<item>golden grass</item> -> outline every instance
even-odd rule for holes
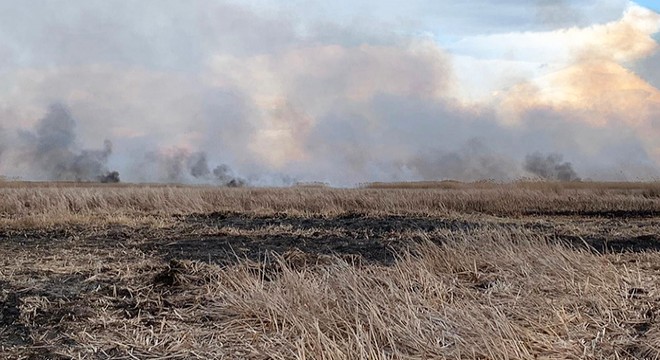
[[[222,189],[208,187],[59,185],[0,186],[0,358],[165,358],[334,359],[659,359],[660,347],[660,244],[654,245],[660,233],[660,198],[654,194],[657,184],[539,184],[524,183],[437,189],[364,188]],[[335,239],[339,242],[365,242],[371,238],[402,245],[395,262],[370,262],[352,254],[306,251],[305,243]],[[235,250],[285,238],[299,241],[299,246],[255,259],[237,255],[218,262],[215,242],[230,242]],[[630,248],[634,251],[601,253],[589,247],[595,238],[608,242],[650,238],[648,248]],[[191,259],[185,247],[199,242],[202,255]],[[580,239],[585,243],[566,243],[563,238]]]
[[[112,216],[119,214],[176,214],[196,212],[229,211],[256,213],[338,214],[348,212],[379,214],[415,214],[444,215],[451,212],[468,213],[472,212],[508,216],[553,212],[618,211],[638,211],[660,212],[660,184],[656,183],[528,183],[522,183],[477,185],[461,184],[456,189],[436,188],[374,188],[340,189],[305,187],[277,189],[259,188],[220,188],[204,186],[193,187],[160,185],[156,186],[136,185],[106,185],[87,183],[0,183],[0,216],[9,217],[44,215],[65,217],[93,214]]]

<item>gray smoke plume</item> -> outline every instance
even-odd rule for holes
[[[187,165],[188,153],[181,149],[178,149],[166,154],[155,152],[149,152],[145,154],[144,165],[143,167],[148,167],[152,170],[156,171],[158,180],[172,183],[177,182],[182,182],[184,179],[184,175]]]
[[[190,158],[188,159],[188,163],[190,167],[190,173],[193,177],[198,178],[204,178],[210,175],[210,172],[207,159],[207,155],[201,151],[196,153],[192,154]]]
[[[580,178],[574,170],[570,162],[563,162],[563,156],[555,153],[546,155],[537,152],[526,156],[524,166],[525,170],[542,178],[547,180],[564,181],[580,181]]]
[[[232,187],[240,187],[246,185],[246,181],[243,179],[234,175],[232,171],[228,166],[223,164],[218,166],[213,170],[213,174],[216,180],[221,184],[225,186]]]
[[[450,180],[469,181],[486,180],[509,181],[518,177],[519,173],[516,164],[508,157],[498,153],[485,144],[483,140],[478,138],[472,138],[455,151],[440,151],[422,155],[415,160],[412,167],[421,175],[423,180]]]
[[[33,132],[28,131],[19,133],[20,154],[16,159],[21,165],[30,167],[33,171],[46,180],[119,182],[119,174],[115,171],[109,171],[106,166],[108,158],[112,152],[112,143],[106,139],[102,149],[78,149],[76,144],[75,121],[66,107],[61,104],[53,104],[44,118],[40,120]]]
[[[157,175],[156,181],[162,181],[174,183],[179,183],[196,182],[214,184],[233,187],[246,185],[247,181],[240,177],[234,174],[233,170],[227,165],[223,164],[218,166],[211,171],[208,162],[208,155],[204,152],[189,152],[184,149],[176,148],[166,152],[151,152],[146,155],[144,164],[147,168],[154,169]]]
[[[98,180],[102,183],[119,183],[120,181],[120,176],[118,171],[111,171],[104,175],[98,177]]]

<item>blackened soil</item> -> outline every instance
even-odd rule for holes
[[[332,236],[321,236],[310,237],[279,235],[269,236],[224,236],[181,239],[167,244],[150,244],[148,248],[160,250],[166,259],[185,259],[224,264],[229,264],[245,259],[257,261],[263,261],[268,259],[270,254],[283,254],[287,252],[296,250],[313,255],[353,255],[357,256],[366,263],[376,263],[388,265],[394,262],[396,253],[401,251],[405,246],[404,241],[373,238],[355,238],[350,239]]]
[[[159,229],[112,226],[103,229],[69,228],[18,230],[0,229],[0,252],[10,254],[30,248],[48,252],[51,248],[83,248],[87,251],[116,251],[122,249],[134,249],[166,260],[195,260],[226,265],[246,259],[261,261],[273,254],[283,254],[292,250],[312,255],[335,255],[359,259],[360,263],[391,265],[402,251],[411,247],[420,240],[438,241],[433,235],[435,231],[444,230],[453,232],[474,230],[484,227],[499,226],[504,231],[520,228],[548,235],[555,235],[555,223],[549,217],[544,223],[519,221],[493,223],[483,219],[472,220],[417,216],[388,215],[380,216],[349,213],[336,216],[298,216],[279,214],[264,216],[230,212],[205,213],[174,217],[176,221],[172,227]],[[580,236],[562,234],[556,236],[560,242],[578,247],[587,247],[601,253],[660,250],[660,234],[651,234],[615,237],[610,234],[592,234]],[[625,222],[639,219],[640,224],[653,224],[655,212],[626,212],[611,211],[587,213],[580,212],[578,216],[568,216],[564,213],[558,212],[550,215],[562,216],[578,226],[581,221],[594,217],[613,218]],[[529,219],[539,219],[537,214]],[[232,228],[233,232],[221,231]],[[428,237],[413,234],[424,234]]]
[[[19,320],[21,312],[19,308],[20,304],[19,299],[15,293],[10,292],[2,299],[0,299],[0,347],[9,347],[19,345],[26,345],[31,344],[30,333],[28,328],[23,324]]]
[[[374,216],[357,213],[348,213],[337,216],[311,216],[307,217],[293,216],[281,213],[267,216],[254,216],[229,212],[216,212],[207,214],[194,214],[181,218],[186,223],[231,227],[246,230],[254,230],[267,227],[288,226],[303,230],[318,229],[339,229],[350,232],[367,233],[377,236],[382,236],[389,233],[411,230],[421,230],[427,232],[433,231],[438,229],[465,230],[477,228],[481,224],[461,220],[436,218],[432,217],[407,216],[399,215]]]
[[[634,253],[649,251],[660,251],[660,233],[653,235],[642,235],[629,238],[617,238],[611,239],[595,236],[580,237],[576,236],[560,236],[558,240],[577,247],[586,247],[598,253],[604,254],[609,253],[623,253],[627,252]]]
[[[551,211],[534,210],[525,212],[525,215],[540,216],[558,216],[573,217],[596,218],[608,218],[612,219],[617,218],[621,219],[640,218],[649,218],[660,217],[660,211],[654,210],[639,210],[635,211],[625,210],[613,210],[591,211],[572,210],[560,211],[551,210]]]
[[[239,230],[254,230],[273,229],[267,231],[268,235],[242,235],[220,234],[208,236],[185,236],[160,240],[148,243],[143,249],[160,252],[168,260],[186,259],[223,264],[233,263],[245,259],[262,261],[272,254],[281,254],[291,251],[298,251],[313,255],[332,255],[356,257],[363,263],[390,265],[394,262],[398,253],[412,245],[411,241],[420,240],[400,236],[401,232],[410,231],[419,231],[427,233],[442,229],[457,231],[474,229],[482,225],[465,221],[425,217],[397,216],[368,216],[360,214],[346,214],[334,217],[303,217],[280,214],[272,216],[255,216],[233,213],[213,213],[209,214],[196,214],[182,218],[184,222],[195,227],[211,227],[220,228],[227,227]]]

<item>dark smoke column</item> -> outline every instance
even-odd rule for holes
[[[563,156],[559,154],[549,154],[545,156],[539,152],[535,152],[526,156],[524,166],[525,170],[542,178],[547,180],[560,181],[580,181],[580,178],[574,170],[570,162],[563,162]]]
[[[112,144],[109,140],[104,141],[103,149],[77,149],[75,127],[76,123],[67,107],[61,104],[53,104],[44,118],[39,121],[34,132],[21,133],[21,154],[20,158],[21,165],[27,165],[47,180],[60,181],[80,181],[119,182],[119,173],[115,171],[109,171],[106,166],[108,158],[112,153]]]

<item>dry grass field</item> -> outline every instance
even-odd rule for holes
[[[0,182],[0,357],[10,359],[192,359],[652,359],[660,358],[660,183],[464,183],[370,184],[358,189],[335,189],[319,186],[272,189],[148,185]]]

